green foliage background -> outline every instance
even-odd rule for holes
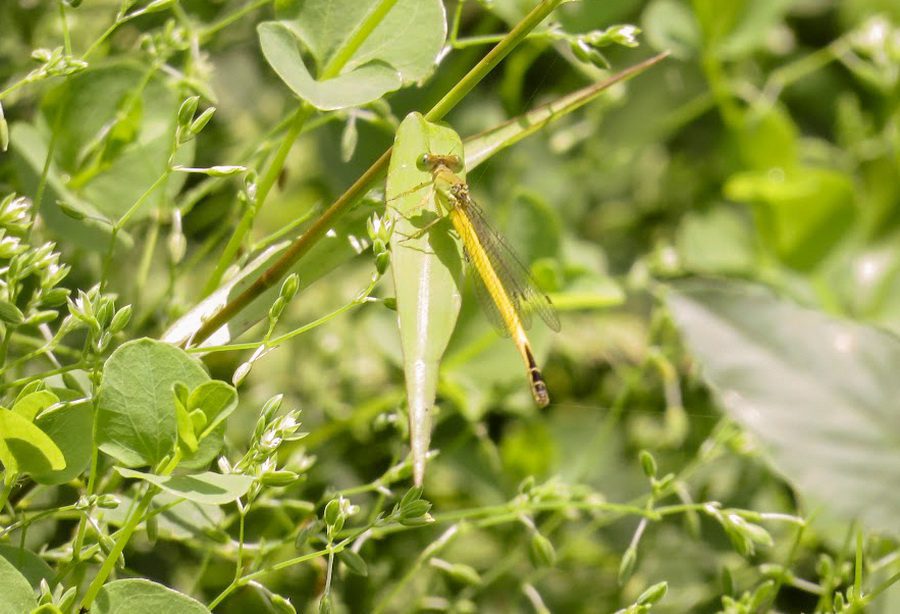
[[[652,609],[662,612],[833,611],[847,602],[890,613],[897,552],[891,523],[898,462],[894,334],[900,327],[900,7],[887,0],[620,0],[565,3],[444,118],[465,139],[667,49],[672,57],[489,159],[467,176],[474,195],[551,294],[562,316],[563,332],[531,331],[554,403],[545,412],[534,409],[512,344],[494,334],[469,291],[443,364],[424,495],[434,523],[375,522],[392,511],[410,484],[403,370],[389,276],[370,287],[376,269],[363,222],[379,205],[377,191],[355,209],[357,223],[323,241],[325,256],[297,266],[301,291],[268,320],[277,336],[338,310],[342,311],[258,357],[259,340],[275,338],[264,322],[238,338],[250,346],[203,356],[212,379],[238,382],[239,400],[226,422],[223,453],[233,463],[260,442],[260,409],[278,393],[284,410],[298,410],[306,437],[277,447],[278,468],[300,475],[291,484],[260,487],[238,532],[239,506],[181,505],[130,539],[119,576],[151,579],[224,612],[282,611],[288,598],[299,611],[531,611],[576,612],[645,611],[640,595],[662,581],[669,591]],[[70,271],[61,283],[48,274],[26,283],[86,291],[102,280],[102,292],[134,310],[126,329],[74,330],[46,351],[37,312],[64,308],[49,298],[4,300],[4,408],[35,378],[57,389],[96,392],[108,354],[129,339],[161,338],[178,318],[190,318],[206,293],[276,239],[293,238],[391,146],[398,122],[410,111],[428,111],[535,3],[530,0],[446,1],[448,20],[460,30],[430,75],[428,53],[438,52],[425,27],[404,33],[413,43],[392,61],[411,60],[401,77],[379,65],[365,79],[399,82],[364,105],[332,110],[297,109],[307,81],[280,80],[261,50],[259,23],[293,17],[291,2],[152,2],[129,7],[101,0],[81,3],[0,2],[0,101],[9,132],[9,149],[0,155],[0,198],[15,193],[40,203],[33,227],[16,229],[0,214],[6,233],[35,248],[50,240]],[[83,595],[102,558],[68,567],[74,535],[94,544],[125,517],[101,516],[96,532],[74,505],[88,488],[86,477],[43,478],[47,466],[3,490],[10,501],[0,513],[0,552],[36,589],[41,576]],[[145,478],[113,470],[115,454],[101,432],[97,490],[135,503]],[[216,172],[167,171],[182,100],[195,95],[216,114],[176,151],[173,164]],[[301,31],[292,67],[321,75],[329,60],[326,31]],[[611,45],[575,55],[578,38],[616,24],[638,25],[640,46]],[[356,556],[320,554],[333,534],[354,539]],[[846,326],[853,352],[841,363],[830,340],[835,326]],[[232,587],[233,578],[311,553],[308,558]],[[59,48],[64,59],[42,56],[49,73],[33,73],[32,50]],[[359,89],[316,90],[320,108]],[[126,600],[146,587],[134,583],[115,587]],[[5,528],[48,509],[25,530]],[[30,569],[12,550],[19,544],[30,550]],[[22,578],[3,566],[0,582],[19,583]],[[148,9],[103,35],[116,18]],[[221,259],[237,227],[234,258]],[[172,612],[196,610],[172,596]],[[161,498],[184,493],[170,483]],[[75,366],[62,382],[58,364]]]

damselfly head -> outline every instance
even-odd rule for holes
[[[451,154],[439,154],[425,153],[420,156],[417,162],[417,166],[421,170],[432,172],[436,169],[441,166],[445,167],[454,173],[462,170],[462,162],[459,156]]]

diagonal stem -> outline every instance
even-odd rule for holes
[[[201,326],[193,338],[193,343],[201,343],[238,313],[264,291],[278,283],[281,279],[325,234],[333,225],[336,219],[350,208],[385,172],[390,158],[390,147],[332,204],[304,234],[299,237],[286,249],[284,254],[249,287],[230,301],[218,312]],[[507,55],[564,0],[543,0],[499,43],[424,116],[428,121],[440,120],[454,107]]]

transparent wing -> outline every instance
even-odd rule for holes
[[[515,307],[524,327],[529,329],[531,322],[531,314],[536,312],[550,329],[560,331],[560,323],[556,312],[549,298],[538,289],[532,276],[502,236],[493,229],[478,206],[470,198],[458,205],[471,223],[471,232],[475,233],[499,279]],[[507,334],[502,318],[488,291],[479,275],[476,272],[473,276],[477,295],[489,319],[496,328]]]
[[[510,333],[505,324],[504,320],[483,280],[469,259],[468,252],[465,252],[467,263],[467,277],[470,279],[476,295],[483,312],[497,333],[505,337],[509,337]],[[527,329],[528,324],[523,320],[523,324]]]

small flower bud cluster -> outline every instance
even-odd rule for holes
[[[277,395],[267,401],[256,424],[248,452],[232,467],[224,456],[219,459],[219,467],[222,473],[239,473],[256,476],[257,480],[247,495],[247,502],[254,500],[264,487],[286,487],[296,482],[300,477],[300,473],[308,469],[311,463],[301,461],[294,467],[297,471],[278,466],[278,452],[285,443],[299,440],[307,435],[300,431],[299,410],[293,410],[281,415],[276,415],[281,407],[283,399],[283,395]]]
[[[69,76],[85,70],[89,64],[70,55],[65,54],[63,47],[58,47],[52,50],[42,48],[34,50],[31,55],[33,59],[41,63],[41,66],[33,70],[25,77],[24,82],[29,83],[57,76]]]
[[[572,52],[580,61],[591,64],[607,70],[610,66],[606,58],[600,50],[601,48],[613,45],[619,45],[629,47],[637,47],[639,43],[636,37],[642,32],[638,27],[628,24],[610,26],[603,30],[597,30],[575,36],[563,33],[559,34],[568,40]]]
[[[70,267],[59,263],[60,253],[55,251],[55,243],[50,242],[35,246],[28,243],[28,233],[33,223],[30,200],[10,194],[0,202],[0,319],[6,326],[37,325],[55,320],[58,314],[55,308],[66,302],[69,290],[57,287],[68,274]]]
[[[89,330],[89,346],[98,354],[103,352],[108,348],[113,336],[124,329],[130,321],[132,313],[132,307],[128,305],[116,310],[115,297],[111,295],[102,295],[98,284],[86,292],[79,290],[75,299],[67,298],[69,315],[63,323],[62,327],[68,331],[84,326]]]
[[[379,275],[383,275],[390,263],[390,252],[388,248],[389,244],[394,228],[392,219],[379,217],[377,214],[373,214],[367,221],[367,229],[369,237],[372,242],[372,248],[375,261],[376,269]]]

